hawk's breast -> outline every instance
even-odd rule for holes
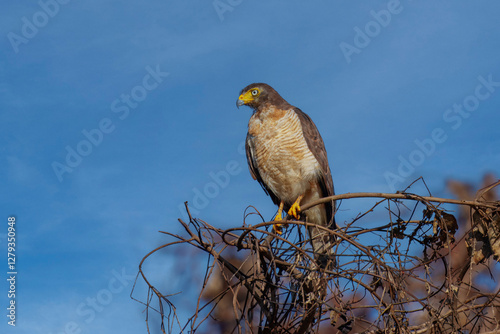
[[[290,204],[294,202],[299,195],[303,195],[311,186],[311,182],[315,181],[320,171],[320,166],[307,144],[304,137],[300,120],[294,110],[281,110],[272,106],[266,109],[256,112],[251,118],[249,124],[249,132],[252,142],[254,158],[263,181],[270,190],[286,203]]]

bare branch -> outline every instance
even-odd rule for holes
[[[307,231],[311,224],[289,218],[279,223],[288,226],[282,236],[271,233],[272,221],[249,225],[244,221],[242,227],[219,229],[200,219],[192,217],[186,204],[189,222],[179,220],[185,235],[161,232],[174,240],[149,252],[139,264],[139,274],[148,287],[148,295],[145,302],[147,323],[151,321],[148,315],[150,310],[160,314],[162,331],[171,333],[200,331],[210,332],[215,325],[220,333],[309,333],[354,332],[377,333],[427,333],[490,332],[500,327],[500,285],[486,287],[473,281],[479,271],[494,270],[494,259],[500,258],[500,204],[490,192],[500,181],[478,192],[475,200],[438,198],[407,193],[349,193],[329,197],[301,206],[304,211],[316,205],[334,200],[348,200],[356,198],[381,198],[368,211],[357,214],[341,228],[333,230],[319,226],[314,226],[319,232],[335,237],[334,256],[325,267],[315,259]],[[180,321],[172,300],[177,296],[164,294],[153,284],[144,271],[144,262],[162,249],[179,249],[195,248],[209,256],[200,292],[196,294],[193,315],[184,321]],[[458,221],[454,216],[439,207],[443,203],[469,207],[475,218],[471,221]],[[264,219],[254,207],[253,212],[245,215],[245,220],[254,213]],[[465,248],[469,248],[469,255],[463,255]]]

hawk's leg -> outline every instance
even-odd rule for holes
[[[285,202],[281,201],[278,212],[274,219],[274,221],[281,221],[282,219],[282,214],[284,203]],[[273,232],[274,232],[280,235],[282,234],[282,228],[283,224],[275,223],[273,226]]]
[[[288,212],[288,215],[295,217],[297,219],[301,218],[300,217],[300,213],[301,209],[300,206],[300,202],[304,196],[305,195],[300,195],[293,204],[290,208]]]

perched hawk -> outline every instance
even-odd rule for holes
[[[250,172],[253,178],[257,180],[265,191],[280,208],[274,221],[281,221],[283,209],[290,215],[316,225],[332,228],[336,228],[335,219],[335,202],[318,205],[301,213],[300,204],[314,201],[320,198],[334,195],[334,188],[326,152],[323,141],[315,125],[309,116],[283,99],[272,87],[263,83],[255,83],[243,88],[237,101],[237,106],[247,105],[255,110],[249,121],[246,143],[246,153]],[[309,231],[316,259],[322,264],[330,258],[333,239],[317,228],[311,227]],[[273,227],[275,232],[281,234],[281,225],[277,222]]]

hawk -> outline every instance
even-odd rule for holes
[[[282,210],[287,211],[289,215],[315,225],[327,227],[332,229],[336,228],[335,217],[335,205],[333,201],[322,204],[301,212],[300,204],[314,201],[321,198],[334,195],[334,187],[324,143],[317,128],[309,116],[296,107],[292,106],[275,91],[272,87],[264,83],[255,83],[243,88],[237,101],[237,107],[244,105],[251,107],[254,111],[249,121],[246,142],[246,155],[251,176],[258,181],[264,190],[279,207],[278,213],[274,219],[276,223],[272,229],[277,233],[282,234],[282,226],[278,222],[282,220]],[[320,264],[324,266],[331,256],[331,249],[334,241],[330,235],[318,228],[310,227],[308,231],[312,240],[313,251]]]

